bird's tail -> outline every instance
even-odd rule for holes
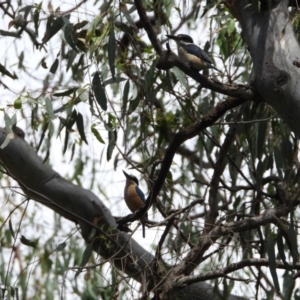
[[[223,72],[221,71],[213,65],[211,63],[210,67],[223,74]]]
[[[145,224],[142,224],[143,236],[144,239],[145,237]]]
[[[145,238],[145,221],[148,220],[148,214],[147,212],[141,220],[143,233],[143,238]]]

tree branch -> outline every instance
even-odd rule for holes
[[[219,184],[221,176],[223,173],[226,165],[225,161],[230,147],[234,140],[238,125],[231,125],[229,129],[223,144],[222,145],[218,154],[217,160],[214,167],[214,171],[211,182],[210,186],[209,195],[209,204],[210,210],[207,218],[205,222],[205,230],[209,231],[214,225],[216,219],[218,215],[218,196],[217,198],[219,188]],[[237,115],[237,120],[241,114],[241,109]]]
[[[116,230],[116,223],[108,208],[90,191],[75,185],[63,178],[50,167],[42,162],[41,158],[37,156],[36,152],[27,144],[25,140],[16,135],[9,142],[7,146],[0,150],[0,159],[2,163],[11,176],[18,181],[25,194],[30,198],[39,202],[55,211],[64,217],[80,225],[82,237],[88,242],[93,238],[93,249],[103,257],[107,259],[114,257],[113,261],[117,267],[123,270],[130,276],[138,281],[140,280],[139,271],[148,268],[150,263],[154,257],[133,240],[129,243],[130,236]],[[7,131],[0,127],[0,143],[2,145],[7,136]],[[102,229],[100,234],[100,230],[95,230],[93,224]],[[104,246],[109,243],[109,247]]]
[[[161,55],[163,51],[161,44],[157,38],[155,31],[152,25],[151,26],[151,22],[147,15],[144,7],[141,0],[134,0],[135,4],[141,21],[145,30],[146,30],[148,36],[154,48],[159,55]]]
[[[220,82],[209,78],[192,69],[189,65],[185,64],[175,53],[168,51],[163,51],[163,52],[156,66],[158,69],[167,70],[175,66],[199,83],[200,83],[203,88],[207,88],[214,91],[231,97],[242,98],[248,100],[256,98],[257,96],[253,88],[247,85],[223,84]]]
[[[164,296],[167,297],[172,294],[173,291],[177,289],[177,284],[175,278],[179,279],[183,276],[186,276],[192,272],[199,264],[202,261],[203,255],[209,247],[215,243],[219,238],[236,232],[241,232],[253,229],[271,223],[278,225],[278,218],[285,216],[289,211],[289,207],[287,203],[287,206],[283,206],[276,208],[271,208],[267,210],[261,215],[250,218],[246,220],[237,221],[219,225],[214,227],[208,234],[204,234],[201,238],[200,244],[192,249],[188,255],[183,259],[179,265],[174,268],[171,274],[169,274],[169,278],[173,278],[171,280],[167,280],[163,288],[164,292]]]
[[[176,285],[181,286],[183,286],[202,281],[210,280],[213,279],[226,277],[225,275],[243,268],[251,266],[262,267],[262,266],[269,267],[269,260],[266,258],[257,259],[251,258],[253,259],[248,259],[235,263],[233,263],[221,269],[216,270],[203,274],[197,275],[185,276],[181,277],[176,280]],[[284,264],[284,263],[279,260],[276,260],[276,268],[281,269],[285,269],[286,271],[287,267]],[[294,269],[299,270],[300,268],[300,264],[298,261],[294,267]]]
[[[209,113],[200,120],[196,122],[188,127],[176,133],[172,141],[166,151],[157,180],[155,182],[152,190],[146,201],[146,205],[139,210],[117,221],[121,225],[128,222],[132,222],[142,217],[150,207],[153,203],[158,195],[163,185],[168,173],[177,150],[184,142],[198,135],[202,131],[213,124],[223,115],[229,110],[234,108],[246,102],[246,99],[238,99],[232,98],[220,103]]]
[[[21,185],[25,194],[32,199],[42,204],[47,206],[68,219],[79,224],[83,238],[88,242],[92,232],[94,237],[93,244],[93,249],[105,259],[109,259],[111,263],[137,281],[142,283],[143,276],[140,275],[146,271],[150,274],[153,266],[154,256],[138,244],[128,235],[115,229],[116,223],[108,208],[90,191],[75,185],[63,178],[50,167],[42,162],[41,158],[39,158],[33,148],[28,145],[25,140],[17,135],[9,141],[7,146],[0,150],[0,160],[3,165],[8,171]],[[213,287],[205,283],[197,283],[184,288],[181,291],[183,297],[193,294],[196,300],[199,293],[205,298],[202,299],[220,300],[219,296],[210,297],[213,291]],[[0,143],[2,145],[7,136],[7,131],[0,127]],[[95,224],[104,230],[104,235],[98,235],[92,224]],[[231,295],[228,300],[246,299],[238,297]],[[45,198],[50,198],[50,203],[45,201]],[[66,210],[70,212],[70,214],[66,214]],[[112,238],[114,243],[109,242]],[[76,220],[76,216],[81,217]]]
[[[243,98],[247,100],[255,98],[255,94],[253,89],[251,87],[243,85],[226,85],[208,78],[195,71],[189,66],[180,60],[178,56],[172,52],[168,50],[163,50],[161,43],[158,39],[150,20],[147,15],[144,7],[141,0],[135,0],[135,4],[142,24],[147,33],[148,37],[157,53],[160,57],[156,67],[159,69],[166,70],[176,66],[186,74],[198,82],[204,87],[223,94],[233,97],[239,98]]]

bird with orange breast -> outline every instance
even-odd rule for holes
[[[124,190],[124,198],[127,205],[131,212],[134,212],[138,210],[145,205],[145,198],[144,194],[140,188],[139,187],[139,182],[138,180],[135,176],[127,174],[123,169],[123,172],[126,178],[126,182]],[[144,217],[141,220],[143,232],[143,238],[145,238],[145,226],[144,222],[147,217],[147,212]]]

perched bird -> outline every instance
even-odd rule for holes
[[[207,53],[198,46],[194,44],[193,39],[188,35],[184,34],[180,34],[176,36],[172,35],[165,35],[170,39],[172,39],[176,41],[178,49],[178,54],[181,60],[185,62],[191,66],[194,69],[198,71],[211,68],[217,70],[217,71],[223,73],[215,67]]]
[[[126,178],[126,182],[124,190],[124,198],[127,205],[131,212],[134,212],[138,210],[145,205],[145,197],[143,193],[139,187],[139,182],[138,180],[135,176],[127,174],[123,169],[123,172]],[[143,238],[145,238],[145,228],[144,221],[146,217],[147,219],[147,213],[141,220],[142,224],[143,234]]]

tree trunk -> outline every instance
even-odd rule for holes
[[[288,8],[289,1],[285,0],[277,2],[272,0],[271,7],[263,7],[263,5],[269,1],[261,1],[262,5],[260,12],[255,7],[254,2],[245,1],[232,1],[232,5],[228,4],[230,10],[240,23],[242,28],[242,33],[251,54],[253,62],[253,71],[250,84],[254,87],[257,92],[257,100],[267,102],[278,114],[296,135],[300,138],[300,73],[297,64],[300,58],[300,49],[291,24]]]

